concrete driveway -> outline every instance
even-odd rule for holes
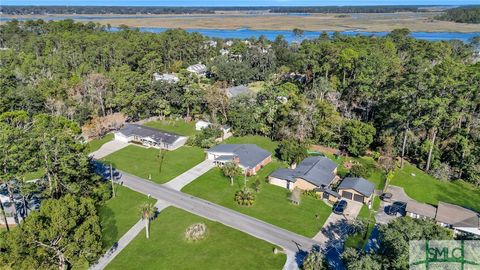
[[[190,183],[214,167],[213,161],[207,159],[184,173],[180,175],[168,182],[164,184],[164,186],[177,190],[181,190],[182,188]]]
[[[385,210],[392,206],[395,202],[407,203],[411,200],[401,187],[400,187],[389,185],[386,192],[390,193],[392,194],[392,198],[387,202],[383,201],[384,200],[381,201],[379,209],[376,214],[375,218],[377,223],[382,224],[386,224],[390,222],[392,220],[396,218],[401,215],[388,215]]]
[[[129,143],[119,141],[115,140],[113,140],[104,144],[101,148],[96,151],[92,152],[89,156],[93,157],[95,159],[100,159],[105,157],[129,145]]]
[[[338,240],[342,239],[347,232],[348,228],[345,227],[349,220],[354,220],[358,215],[360,211],[363,206],[363,204],[355,201],[347,200],[348,203],[343,215],[339,215],[332,212],[327,219],[320,232],[315,235],[313,239],[323,244],[333,240]],[[339,228],[335,228],[336,226],[340,226]]]

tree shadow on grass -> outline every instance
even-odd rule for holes
[[[108,206],[104,205],[99,211],[100,215],[100,219],[102,228],[102,245],[104,249],[105,250],[109,249],[118,239],[118,234],[117,223],[115,218],[114,213]]]

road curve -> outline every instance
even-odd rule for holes
[[[154,183],[145,179],[122,172],[122,177],[123,185],[141,193],[149,195],[154,198],[162,200],[176,207],[205,218],[218,222],[274,244],[283,248],[288,251],[295,252],[300,250],[309,251],[313,245],[319,245],[321,244],[311,239],[286,230],[254,218],[210,202],[181,192],[159,184]]]

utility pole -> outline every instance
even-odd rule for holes
[[[115,190],[113,176],[113,168],[111,163],[110,166],[110,174],[112,189],[112,194],[113,196],[111,197],[115,198],[116,194],[115,195]]]

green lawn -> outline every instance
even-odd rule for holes
[[[271,152],[274,156],[275,154],[275,150],[276,150],[278,146],[278,142],[270,140],[269,138],[261,136],[255,135],[247,135],[249,136],[235,137],[231,137],[225,140],[223,143],[230,144],[255,144],[260,147]]]
[[[377,168],[376,163],[374,159],[370,157],[347,157],[341,156],[337,159],[332,155],[327,154],[327,158],[328,157],[339,165],[337,170],[339,175],[343,177],[350,171],[343,166],[344,162],[357,162],[369,168],[371,175],[366,179],[375,184],[375,189],[383,190],[385,183],[385,173],[381,171],[381,170]]]
[[[208,220],[173,207],[169,207],[161,212],[151,224],[150,239],[146,239],[144,229],[105,269],[174,269],[178,270],[185,269],[281,269],[286,259],[285,255],[281,254],[274,255],[272,251],[275,246],[268,243],[214,221]],[[196,242],[189,242],[184,239],[184,232],[189,225],[200,222],[204,223],[207,227],[207,238]]]
[[[150,202],[155,202],[155,199],[149,199],[144,195],[136,192],[124,187],[116,185],[116,197],[109,200],[98,209],[101,221],[102,231],[102,242],[105,249],[109,248],[137,222],[140,218],[139,210],[138,209],[140,205],[148,200]]]
[[[169,132],[175,133],[180,135],[189,136],[193,135],[198,132],[195,129],[195,122],[193,121],[187,122],[183,120],[172,120],[168,119],[168,120],[148,122],[144,124],[146,126],[158,129]]]
[[[395,174],[393,179],[390,184],[393,185],[403,187],[408,196],[418,201],[435,205],[440,201],[451,203],[473,209],[480,212],[480,189],[477,188],[470,184],[460,180],[452,182],[439,180],[429,175],[411,164],[406,163],[403,169],[398,169]]]
[[[110,134],[107,134],[101,138],[95,139],[89,142],[88,143],[87,149],[89,153],[93,152],[97,150],[104,144],[114,139],[114,134],[112,133],[108,133]]]
[[[146,148],[134,145],[130,145],[113,153],[104,158],[103,160],[114,165],[114,167],[137,176],[147,179],[151,178],[152,181],[159,183],[165,183],[193,167],[201,162],[205,159],[205,155],[202,149],[196,147],[184,146],[173,151],[163,151],[165,154],[160,171],[160,160],[158,157],[160,150],[152,148]]]
[[[234,201],[234,193],[242,187],[244,182],[244,177],[238,177],[232,187],[228,179],[224,176],[219,168],[214,168],[185,187],[182,191],[254,217],[283,228],[308,237],[313,237],[321,228],[331,212],[331,208],[322,201],[309,197],[303,196],[300,205],[293,205],[288,199],[289,190],[264,182],[267,176],[278,167],[285,167],[285,165],[277,161],[273,161],[265,167],[261,169],[257,177],[261,180],[261,189],[258,194],[254,205],[250,207],[240,206]],[[255,180],[255,176],[252,176],[246,185],[251,185]]]

